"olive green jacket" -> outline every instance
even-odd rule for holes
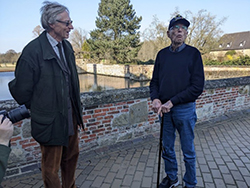
[[[35,140],[41,144],[46,145],[60,145],[67,146],[68,142],[68,109],[67,98],[69,91],[66,85],[66,81],[63,70],[60,66],[59,60],[48,40],[46,34],[45,30],[40,36],[32,41],[24,48],[16,66],[15,77],[9,84],[10,91],[14,99],[20,104],[24,104],[31,111],[31,133]],[[76,66],[74,52],[71,45],[66,39],[62,41],[66,59],[71,73],[70,79],[71,95],[73,111],[75,112],[78,125],[83,125],[82,114],[82,110],[80,98],[79,80]]]
[[[8,147],[4,145],[1,145],[0,143],[0,184],[1,184],[3,177],[4,177],[7,166],[8,158],[11,151],[10,147]]]

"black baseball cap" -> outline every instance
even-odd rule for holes
[[[171,30],[169,29],[175,25],[175,24],[180,23],[186,26],[187,27],[189,27],[190,23],[189,21],[184,18],[180,15],[179,14],[177,15],[173,18],[171,20],[169,24],[169,25],[168,29]]]

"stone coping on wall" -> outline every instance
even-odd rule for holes
[[[139,88],[120,89],[103,91],[101,92],[91,92],[81,93],[81,99],[84,108],[88,108],[102,104],[106,104],[119,102],[137,99],[150,97],[149,91],[149,87],[137,87]],[[210,89],[223,88],[233,86],[250,85],[250,76],[245,77],[233,78],[214,80],[206,80],[205,83],[204,89]],[[7,100],[5,101],[0,101],[0,110],[4,109],[8,111],[9,110],[15,108],[19,106],[14,100]]]
[[[230,78],[225,79],[211,80],[207,80],[205,81],[205,85],[204,89],[210,89],[223,88],[227,87],[234,86],[249,85],[250,83],[250,76],[245,76],[247,77]]]
[[[85,107],[89,107],[96,106],[102,104],[106,104],[119,102],[137,99],[144,98],[148,98],[149,96],[149,87],[137,87],[139,88],[120,89],[103,91],[101,92],[92,92],[82,93],[81,96],[81,100],[84,106]]]
[[[250,71],[250,67],[248,66],[204,66],[204,71],[237,71],[235,70],[244,71]]]

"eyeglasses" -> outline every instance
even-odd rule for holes
[[[187,31],[188,27],[187,29],[187,26],[181,25],[183,26],[178,25],[174,25],[174,26],[169,29],[171,30],[175,30],[175,31],[180,29],[181,28],[183,30]]]
[[[73,21],[72,20],[66,21],[56,20],[57,22],[65,24],[66,26],[67,27],[73,23]]]

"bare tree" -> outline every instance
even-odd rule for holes
[[[205,10],[199,10],[195,16],[191,11],[186,11],[181,14],[177,7],[175,11],[171,14],[170,19],[178,14],[180,14],[184,17],[190,21],[190,26],[188,30],[189,34],[186,40],[186,43],[194,46],[200,50],[202,54],[208,53],[218,45],[219,39],[223,33],[220,27],[226,20],[227,18],[223,17],[223,18],[217,21],[217,17],[211,14]],[[155,15],[151,24],[143,33],[142,36],[144,43],[141,50],[138,55],[138,59],[144,60],[151,51],[154,55],[152,56],[153,60],[155,56],[159,49],[163,48],[169,45],[170,41],[167,36],[168,25],[163,22],[160,22],[156,15]],[[148,42],[150,42],[154,45],[149,45]],[[148,53],[144,55],[144,53]],[[151,49],[147,48],[150,47]]]
[[[11,49],[9,50],[4,54],[0,54],[0,63],[5,63],[3,64],[10,63],[15,64],[17,60],[20,55],[20,53],[16,53],[15,50]]]
[[[84,42],[87,38],[88,34],[87,31],[84,30],[80,28],[76,28],[78,29],[74,29],[72,33],[70,35],[70,39],[69,39],[75,51],[76,52],[78,53],[82,51],[82,49]]]
[[[39,25],[37,25],[32,32],[34,35],[34,37],[38,37],[43,31],[44,29]]]
[[[190,12],[187,13],[187,19],[189,19],[190,23],[191,23],[189,29],[189,34],[186,40],[186,43],[192,45],[196,47],[200,50],[202,54],[208,53],[218,45],[218,42],[223,32],[220,27],[226,20],[228,18],[224,17],[218,21],[216,21],[216,16],[212,15],[208,12],[207,11],[202,9],[198,11],[197,15],[194,15]]]
[[[167,31],[168,27],[167,26],[164,22],[160,22],[156,15],[154,15],[151,23],[150,26],[143,31],[142,36],[144,42],[141,49],[138,54],[138,58],[144,61],[146,60],[155,59],[156,53],[161,49],[165,47],[170,44],[170,40],[167,35]]]
[[[216,16],[215,15],[211,15],[210,13],[203,9],[199,10],[197,14],[194,14],[190,11],[186,11],[182,13],[181,14],[177,6],[175,12],[171,14],[171,18],[178,14],[180,14],[184,17],[190,21],[190,26],[188,30],[189,33],[187,39],[186,38],[186,43],[194,46],[200,50],[202,54],[205,54],[210,52],[210,51],[218,46],[218,42],[223,32],[220,27],[227,19],[228,18],[224,17],[218,20]]]

